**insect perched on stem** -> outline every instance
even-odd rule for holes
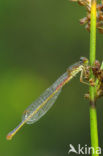
[[[89,69],[88,63],[88,59],[84,57],[81,57],[79,62],[76,63],[68,68],[66,72],[55,81],[49,88],[45,90],[43,94],[27,108],[24,113],[22,117],[22,122],[13,130],[7,135],[7,139],[10,140],[19,130],[25,123],[30,124],[31,124],[39,120],[52,106],[56,100],[59,95],[61,91],[63,86],[67,83],[80,72],[81,72],[80,79],[81,82],[85,83],[87,83],[83,81],[83,77],[86,78],[88,77],[88,67]]]

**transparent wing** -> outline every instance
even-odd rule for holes
[[[34,123],[35,122],[41,118],[52,106],[56,100],[60,93],[63,86],[73,78],[76,74],[82,70],[83,66],[80,61],[79,63],[77,63],[69,67],[67,72],[66,72],[60,77],[56,80],[50,88],[46,89],[46,91],[35,101],[25,110],[25,112],[22,117],[22,122],[14,129],[9,133],[8,134],[6,138],[9,140],[13,139],[12,138],[20,129],[25,123],[30,124]]]
[[[31,124],[39,120],[52,106],[55,102],[61,91],[61,88],[52,98],[48,100],[48,101],[44,106],[39,109],[39,111],[36,111],[37,107],[38,109],[38,104],[44,103],[43,102],[43,100],[42,96],[38,99],[31,105],[29,106],[25,112],[22,117],[22,120],[26,120],[24,119],[28,118],[29,115],[34,112],[34,115],[25,123],[30,124]]]
[[[27,120],[26,124],[27,122],[27,124],[31,124],[39,120],[52,106],[55,102],[61,91],[63,84],[63,82],[68,78],[68,74],[67,72],[65,73],[54,83],[53,84],[52,86],[45,90],[43,94],[35,101],[26,109],[22,117],[22,121]],[[28,117],[31,116],[30,118]],[[59,90],[58,88],[59,86]]]

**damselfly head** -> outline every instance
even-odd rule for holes
[[[88,65],[88,61],[89,62],[87,58],[85,57],[80,57],[80,63],[84,65]]]

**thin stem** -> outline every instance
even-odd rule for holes
[[[95,99],[95,95],[96,91],[95,87],[90,86],[90,123],[91,139],[91,145],[94,149],[94,151],[92,151],[92,156],[99,156],[98,152],[97,154],[96,151],[97,147],[99,147],[98,144],[98,135],[97,120],[96,106]],[[95,60],[96,56],[96,0],[92,0],[91,5],[91,19],[90,34],[90,64],[91,66],[94,65]],[[90,78],[92,78],[93,80],[94,76],[92,72],[91,70],[90,72]]]
[[[90,107],[90,121],[91,135],[91,147],[93,147],[94,151],[92,151],[92,156],[99,156],[99,155],[96,150],[99,149],[96,147],[99,147],[98,142],[98,135],[97,122],[97,115],[95,106],[94,109],[91,105]]]

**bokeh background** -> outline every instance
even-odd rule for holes
[[[51,0],[53,1],[45,0],[5,0],[0,2],[0,120],[0,155],[7,156],[35,156],[68,156],[69,144],[73,144],[76,149],[78,144],[90,146],[89,116],[89,101],[84,99],[84,94],[88,92],[88,86],[79,83],[79,76],[78,76],[65,86],[61,94],[52,108],[43,118],[33,125],[25,125],[16,135],[11,141],[7,141],[6,138],[7,133],[17,126],[17,125],[21,120],[22,113],[26,108],[30,104],[65,71],[72,64],[79,60],[80,56],[89,56],[89,33],[83,28],[85,27],[79,25],[79,19],[85,16],[86,13],[84,9],[75,3],[72,3],[67,0]],[[97,107],[100,145],[103,148],[103,99],[99,99]],[[103,54],[103,35],[97,33],[97,58],[102,62]]]

